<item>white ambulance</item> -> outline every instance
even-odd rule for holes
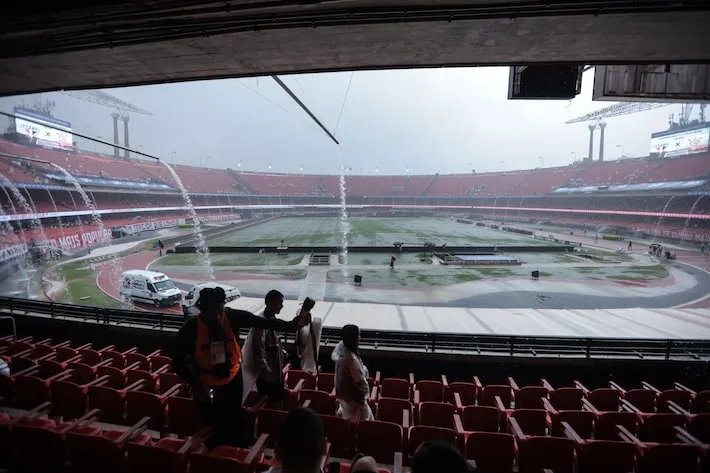
[[[122,272],[120,286],[120,295],[122,300],[127,300],[154,305],[156,307],[169,306],[179,303],[182,299],[182,293],[168,276],[163,273],[143,270],[131,270]]]

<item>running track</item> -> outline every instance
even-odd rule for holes
[[[97,287],[104,293],[113,298],[120,301],[118,277],[113,275],[111,265],[104,265],[99,271],[96,278]],[[150,250],[148,251],[139,253],[120,258],[123,270],[139,269],[142,270],[146,269],[150,262],[159,257],[159,250]],[[182,310],[180,304],[169,307],[156,308],[151,305],[138,303],[135,308],[140,309],[167,313],[182,314]]]

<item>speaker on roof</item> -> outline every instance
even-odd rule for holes
[[[566,100],[572,99],[580,93],[583,67],[578,65],[541,65],[511,66],[509,80],[508,99]]]

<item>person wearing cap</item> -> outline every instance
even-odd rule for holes
[[[203,423],[212,427],[212,432],[206,443],[209,450],[221,445],[241,447],[248,446],[251,437],[248,424],[245,420],[242,404],[243,388],[241,349],[238,342],[239,328],[252,328],[294,332],[308,323],[310,314],[304,311],[290,322],[274,318],[269,319],[257,316],[247,311],[225,308],[226,294],[221,287],[201,289],[198,303],[199,315],[187,321],[175,336],[172,357],[172,365],[176,374],[192,388],[193,398],[198,404]]]

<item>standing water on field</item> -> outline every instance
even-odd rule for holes
[[[192,232],[196,239],[197,243],[196,248],[202,262],[202,266],[207,274],[209,280],[214,280],[214,271],[212,267],[209,254],[209,250],[202,232],[199,220],[187,190],[176,172],[168,163],[161,160],[160,162],[168,169],[179,188],[181,192],[184,203],[188,209],[188,213],[192,221]]]

